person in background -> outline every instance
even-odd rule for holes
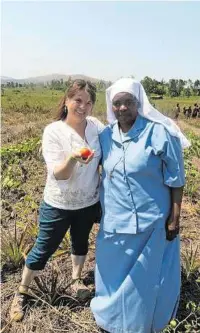
[[[192,118],[196,118],[198,114],[198,107],[196,103],[195,102],[194,107],[192,113]]]
[[[178,102],[175,110],[175,120],[177,120],[179,116],[180,112],[180,107]]]
[[[106,90],[107,112],[107,118],[110,124],[100,133],[100,142],[102,150],[102,183],[100,191],[100,197],[102,208],[102,216],[99,232],[96,241],[95,297],[91,300],[91,309],[98,326],[110,333],[145,333],[160,332],[176,314],[179,302],[180,292],[180,254],[179,223],[183,190],[185,182],[184,167],[182,149],[190,146],[190,144],[173,121],[160,113],[150,104],[141,83],[129,78],[124,78],[117,81]]]
[[[192,110],[191,106],[189,106],[187,110],[186,116],[187,114],[187,119],[191,118]]]
[[[198,114],[198,118],[200,118],[200,105],[198,106],[197,104]]]
[[[186,118],[186,116],[187,108],[184,106],[183,109],[183,113]]]
[[[93,223],[100,219],[99,186],[99,173],[98,169],[101,156],[101,151],[98,134],[104,127],[102,123],[95,118],[90,116],[96,99],[96,87],[90,82],[82,80],[77,80],[72,82],[62,100],[59,109],[57,120],[47,126],[44,130],[42,142],[42,149],[48,172],[44,195],[39,212],[39,231],[37,239],[32,249],[28,254],[22,275],[22,279],[18,290],[16,293],[11,306],[10,315],[12,320],[19,321],[23,318],[27,299],[28,290],[31,282],[38,272],[44,268],[48,260],[57,249],[62,241],[69,228],[71,238],[72,282],[71,287],[76,296],[82,299],[86,298],[90,295],[90,291],[85,285],[82,278],[82,272],[88,250],[88,239]]]

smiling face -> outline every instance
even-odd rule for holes
[[[68,114],[67,117],[74,120],[76,122],[81,122],[85,120],[88,115],[91,115],[93,105],[90,94],[84,89],[78,91],[70,98],[68,97],[65,102],[65,106],[66,105],[68,110]]]
[[[137,111],[138,107],[138,102],[136,98],[131,94],[126,92],[122,92],[115,95],[112,101],[112,109],[115,115],[115,116],[123,130],[123,128],[128,129],[132,127],[133,123],[134,123],[138,113]]]

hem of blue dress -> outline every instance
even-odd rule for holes
[[[109,333],[122,333],[122,330],[117,328],[111,328],[110,326],[106,325],[105,321],[102,318],[95,314],[96,315],[94,315],[97,326],[98,326],[103,329],[109,332]],[[118,329],[118,332],[117,331]]]
[[[94,315],[97,326],[98,326],[104,330],[108,331],[110,333],[136,333],[135,331],[131,330],[125,330],[121,328],[117,327],[110,326],[106,324],[104,320],[102,318],[95,314],[92,315]],[[153,328],[151,329],[151,333],[160,333],[166,328],[167,324],[161,329],[159,329],[157,330]],[[177,311],[177,303],[179,302],[177,302],[175,307],[176,309],[174,312]],[[172,319],[174,318],[172,315]],[[144,330],[143,332],[145,332]]]
[[[135,331],[131,330],[125,330],[121,328],[117,327],[110,326],[106,324],[104,320],[102,318],[95,314],[96,315],[94,315],[97,326],[98,326],[103,329],[109,332],[110,333],[136,333]]]

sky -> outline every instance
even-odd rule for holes
[[[200,79],[200,2],[184,1],[161,1],[157,2],[151,1],[129,2],[123,1],[81,1],[77,2],[59,1],[8,1],[4,0],[1,7],[2,22],[1,27],[1,75],[16,78],[24,78],[55,73],[70,75],[75,74],[82,74],[96,78],[114,81],[120,77],[132,75],[139,80],[147,76],[160,80],[167,80],[171,78],[194,79]]]

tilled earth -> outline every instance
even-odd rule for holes
[[[32,286],[33,290],[33,295],[29,300],[24,320],[20,323],[10,322],[9,315],[9,309],[15,292],[20,281],[21,273],[22,268],[14,269],[8,265],[3,265],[2,270],[2,279],[1,283],[2,291],[2,332],[11,333],[33,333],[73,332],[81,333],[88,332],[93,333],[101,331],[96,325],[90,310],[90,299],[82,303],[76,299],[70,289],[71,266],[70,254],[68,250],[67,253],[51,260],[47,265],[44,271],[39,276],[41,289],[35,281]],[[22,161],[22,175],[23,181],[21,187],[14,189],[2,189],[2,230],[14,230],[15,223],[20,220],[28,221],[35,220],[37,211],[41,200],[45,182],[46,174],[44,162],[40,153],[38,153]],[[200,242],[200,208],[198,200],[192,201],[185,197],[183,203],[181,222],[181,245],[183,254],[189,251],[191,242],[194,249]],[[183,271],[182,278],[182,290],[178,316],[180,321],[187,317],[190,311],[186,308],[186,304],[190,301],[199,303],[200,288],[197,282],[198,275],[198,271],[191,275],[189,280],[186,278],[185,271]],[[94,276],[95,254],[95,238],[98,231],[98,225],[95,223],[90,238],[90,249],[86,264],[84,271],[84,276],[85,282],[91,291],[91,298],[94,294]],[[54,277],[57,277],[56,287],[56,291],[53,292]],[[175,332],[186,332],[185,328],[180,325],[180,330]],[[197,332],[199,329],[192,328],[188,333]],[[28,205],[34,201],[35,206],[31,209]],[[28,203],[24,200],[27,196],[32,199]],[[199,265],[200,268],[199,249],[198,251]],[[195,320],[194,316],[189,318]]]

